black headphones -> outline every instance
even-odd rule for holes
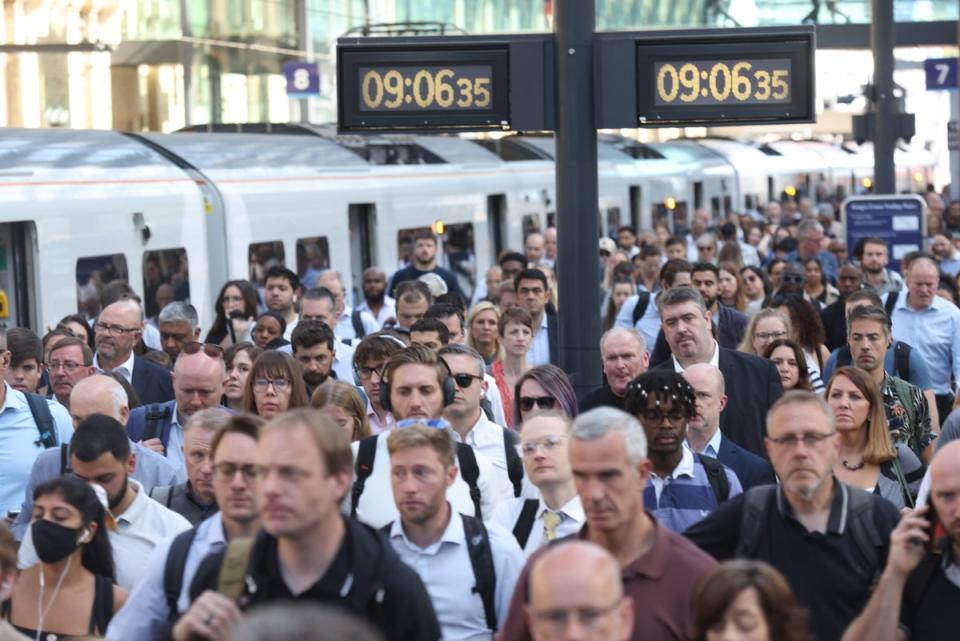
[[[456,386],[449,366],[443,359],[438,357],[438,361],[442,364],[447,373],[441,382],[441,386],[443,397],[443,406],[446,407],[452,404],[455,400]],[[381,407],[388,412],[392,412],[392,408],[390,404],[390,383],[382,377],[379,386]]]

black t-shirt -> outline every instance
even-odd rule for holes
[[[396,286],[405,281],[416,280],[426,274],[432,273],[437,275],[445,282],[448,292],[463,296],[457,277],[450,271],[442,267],[438,266],[432,270],[426,271],[417,270],[412,264],[395,273],[390,283],[388,296],[394,297]]]
[[[948,579],[943,571],[946,565],[952,562],[952,555],[948,546],[946,556],[936,555],[928,555],[907,582],[901,610],[901,624],[908,631],[910,639],[914,641],[955,641],[960,635],[960,588]],[[925,577],[916,576],[920,573],[925,573]],[[932,569],[928,564],[934,564]]]
[[[847,627],[863,610],[871,593],[875,576],[864,572],[865,558],[853,536],[848,521],[850,516],[846,507],[847,497],[837,484],[826,533],[810,532],[795,518],[781,490],[777,491],[773,505],[768,506],[752,558],[768,562],[785,576],[800,603],[810,609],[810,627],[816,641],[839,641]],[[685,531],[684,535],[720,561],[734,558],[740,542],[741,517],[744,506],[744,494],[720,505],[708,516]],[[900,518],[896,508],[885,499],[874,497],[873,516],[876,529],[884,545],[878,550],[881,567],[875,569],[877,576],[887,556],[890,534]]]
[[[608,385],[605,384],[600,387],[585,395],[579,403],[579,412],[584,412],[597,407],[613,407],[619,409],[624,410],[625,397],[616,396]]]

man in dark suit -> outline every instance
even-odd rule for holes
[[[171,372],[160,366],[136,357],[133,351],[135,346],[141,338],[144,321],[142,309],[136,301],[130,298],[124,298],[105,307],[94,325],[96,353],[94,359],[94,365],[99,372],[119,372],[130,382],[143,404],[168,402],[174,398]]]
[[[771,466],[766,460],[747,451],[723,436],[719,428],[721,414],[727,403],[727,397],[725,393],[725,381],[722,373],[717,367],[704,363],[699,363],[686,368],[682,375],[693,388],[696,396],[696,416],[689,421],[686,436],[687,445],[696,453],[712,457],[717,459],[736,473],[745,492],[753,486],[771,484],[776,482]]]
[[[695,363],[708,363],[718,367],[730,384],[727,393],[727,409],[721,414],[720,427],[723,435],[756,455],[766,457],[764,443],[766,411],[783,393],[778,374],[772,362],[747,354],[720,347],[711,332],[711,315],[698,291],[682,286],[663,293],[657,302],[664,334],[671,350],[671,357],[654,367],[659,368],[672,368],[680,373]]]
[[[558,332],[558,316],[546,312],[547,305],[550,300],[549,284],[545,274],[539,269],[529,268],[521,271],[515,279],[515,288],[518,304],[529,312],[533,320],[533,338],[527,354],[527,361],[532,367],[549,363],[556,365],[559,363]]]
[[[707,262],[699,262],[692,265],[691,278],[691,285],[698,290],[704,300],[707,310],[711,313],[714,335],[720,347],[735,350],[739,347],[749,322],[749,316],[719,302],[719,270],[717,266]],[[651,360],[656,365],[670,357],[670,348],[661,329]]]

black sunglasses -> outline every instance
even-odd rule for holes
[[[482,380],[483,376],[478,376],[467,373],[450,374],[457,386],[462,389],[468,389],[472,384],[474,380]]]
[[[208,356],[212,358],[222,358],[224,352],[223,348],[218,345],[206,343],[202,343],[197,341],[192,341],[183,345],[181,351],[186,354],[194,354],[202,351]]]
[[[546,396],[541,397],[520,397],[519,404],[521,409],[526,412],[532,410],[535,404],[540,410],[547,410],[551,409],[555,406],[556,400],[554,397]]]

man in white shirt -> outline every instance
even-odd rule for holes
[[[396,303],[394,298],[386,296],[387,280],[385,272],[377,266],[371,266],[364,270],[362,278],[362,285],[364,300],[356,306],[356,310],[368,313],[377,321],[378,329],[385,327],[390,322],[396,322]]]
[[[457,447],[449,430],[439,430],[420,423],[391,432],[387,438],[390,457],[392,491],[400,517],[390,526],[390,541],[402,560],[419,574],[432,599],[445,641],[490,641],[506,615],[516,580],[524,564],[524,558],[518,545],[506,530],[496,525],[485,526],[478,518],[457,514],[446,498],[446,492],[457,480]],[[493,577],[489,576],[490,562],[482,563],[484,559],[492,560]]]
[[[337,322],[333,326],[335,333],[341,341],[352,344],[359,338],[378,331],[380,327],[375,318],[368,313],[360,312],[359,317],[356,324],[353,318],[353,308],[346,304],[345,295],[345,288],[340,273],[331,269],[323,272],[317,280],[317,285],[330,291],[334,298],[335,303],[334,316]],[[358,323],[363,331],[360,335],[356,332]]]
[[[383,368],[380,403],[397,418],[397,427],[403,426],[405,420],[416,420],[451,429],[446,421],[440,420],[444,407],[452,403],[455,395],[455,385],[447,367],[434,352],[424,346],[412,345],[394,354]],[[345,510],[366,524],[379,528],[396,519],[398,513],[390,492],[390,469],[386,435],[378,434],[351,444],[354,456],[356,476],[352,490],[344,505]],[[500,494],[495,468],[486,456],[465,445],[458,448],[459,461],[457,478],[446,496],[455,510],[473,516],[482,515],[484,520],[491,518]],[[467,480],[476,472],[474,487]]]
[[[524,422],[521,431],[521,448],[526,476],[539,491],[540,497],[536,499],[519,498],[504,502],[499,505],[492,521],[514,533],[527,558],[549,541],[573,535],[580,531],[586,519],[573,479],[569,456],[569,419],[559,414],[536,414]]]
[[[200,562],[208,555],[224,548],[229,538],[253,536],[259,528],[259,512],[254,491],[255,477],[255,456],[259,429],[264,422],[256,416],[234,416],[214,437],[210,447],[214,470],[213,491],[221,510],[195,527],[157,545],[150,557],[144,575],[130,594],[125,604],[111,621],[105,637],[118,641],[126,639],[154,639],[163,630],[163,626],[179,613],[189,609],[189,586]],[[180,588],[173,603],[165,592],[166,566],[180,562],[175,572]]]
[[[488,384],[484,379],[484,362],[482,356],[472,348],[465,345],[448,345],[439,350],[438,354],[448,366],[456,388],[454,401],[444,409],[443,416],[452,426],[455,440],[467,444],[488,458],[497,472],[501,499],[507,500],[520,496],[522,490],[523,466],[516,448],[519,440],[515,433],[488,419],[480,405],[482,397],[488,389]]]
[[[122,424],[110,417],[94,414],[79,424],[70,443],[71,463],[74,475],[82,480],[102,486],[108,496],[108,507],[116,522],[116,530],[109,533],[117,577],[117,584],[127,590],[132,590],[144,573],[151,552],[160,541],[189,529],[191,524],[183,517],[148,497],[142,486],[130,477],[136,466],[136,456],[132,454],[126,432]],[[38,562],[29,529],[19,550],[19,564],[22,569]]]

